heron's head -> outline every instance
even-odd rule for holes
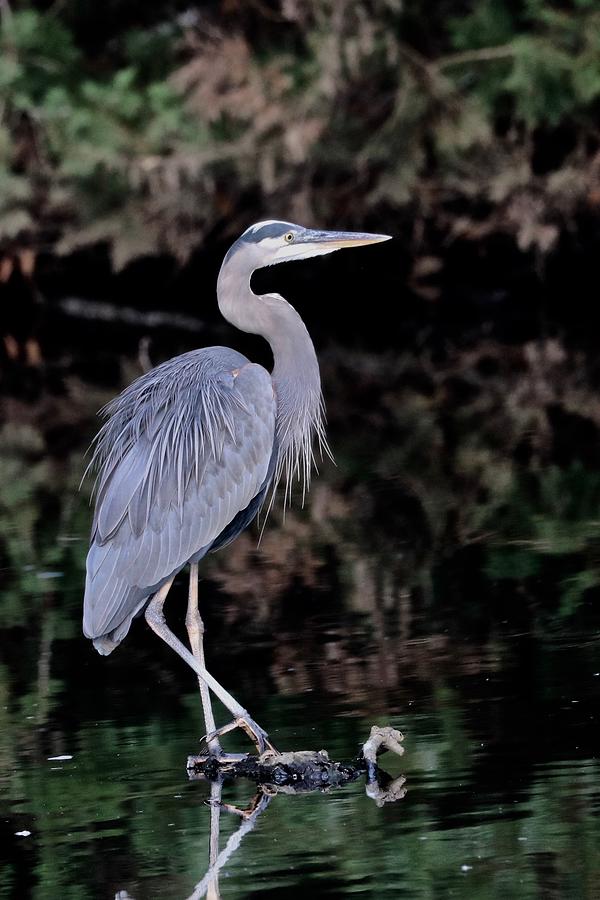
[[[251,251],[255,269],[293,260],[299,260],[326,254],[343,248],[360,246],[390,240],[390,235],[350,232],[314,230],[287,222],[270,220],[251,225],[243,234],[231,250]]]

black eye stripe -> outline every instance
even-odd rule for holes
[[[254,243],[256,243],[266,238],[280,238],[289,232],[289,225],[287,229],[281,224],[268,224],[253,232],[247,235],[247,239]]]

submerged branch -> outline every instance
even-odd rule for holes
[[[385,795],[389,778],[377,768],[377,757],[386,750],[401,756],[405,752],[402,744],[403,736],[400,732],[390,727],[373,726],[358,756],[350,762],[331,761],[326,750],[277,753],[268,750],[259,757],[248,755],[240,759],[220,759],[211,755],[189,756],[188,761],[188,771],[191,778],[204,778],[212,781],[224,778],[246,778],[281,793],[305,791],[325,790],[351,783],[366,774],[368,784],[378,783],[382,791],[376,796],[380,799]]]

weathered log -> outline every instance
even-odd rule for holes
[[[340,762],[331,760],[326,750],[278,753],[268,750],[259,757],[250,754],[234,759],[214,757],[207,754],[188,757],[188,771],[191,778],[204,778],[208,780],[246,778],[281,793],[321,790],[343,786],[365,775],[374,800],[379,803],[391,801],[390,786],[394,785],[392,792],[395,800],[403,795],[404,776],[393,781],[377,767],[377,757],[387,750],[399,755],[404,754],[403,736],[400,732],[390,727],[373,726],[358,756],[350,762]]]

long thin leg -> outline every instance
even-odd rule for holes
[[[161,587],[152,598],[146,609],[145,616],[147,622],[154,632],[166,642],[196,673],[222,702],[235,718],[235,727],[242,727],[255,742],[260,754],[266,749],[275,749],[269,740],[265,731],[253,721],[249,714],[235,699],[198,661],[193,655],[167,626],[163,610],[164,603],[169,590],[173,582],[173,577]],[[226,726],[225,731],[231,730],[231,726]],[[224,733],[222,728],[217,734]]]
[[[205,670],[205,661],[203,645],[204,625],[199,612],[198,601],[198,563],[190,564],[188,604],[186,619],[186,626],[193,655],[201,667]],[[211,736],[216,730],[216,726],[212,708],[209,689],[204,679],[198,675],[198,680],[205,722],[206,734]],[[221,756],[221,748],[218,738],[207,738],[208,751],[213,755]]]

